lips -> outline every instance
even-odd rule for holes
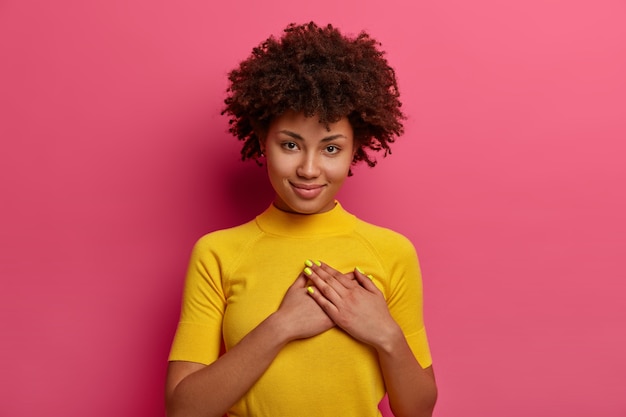
[[[304,199],[312,199],[318,196],[324,189],[325,185],[321,184],[305,184],[293,183],[289,182],[295,194]]]

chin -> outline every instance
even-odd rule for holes
[[[283,210],[299,214],[316,214],[327,211],[331,210],[334,206],[334,200],[331,202],[317,202],[301,203],[278,205],[277,207]]]

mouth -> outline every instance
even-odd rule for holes
[[[295,194],[304,199],[312,199],[318,196],[323,190],[325,186],[324,184],[307,184],[293,183],[289,182],[290,185]]]

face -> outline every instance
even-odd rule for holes
[[[304,214],[322,213],[331,210],[335,204],[335,197],[347,177],[355,151],[354,147],[353,130],[348,120],[344,118],[335,123],[329,125],[330,130],[320,123],[318,117],[306,117],[301,113],[288,112],[277,118],[271,123],[263,145],[269,179],[276,194],[274,205],[281,210]]]

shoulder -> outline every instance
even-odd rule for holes
[[[195,254],[204,253],[209,253],[217,251],[235,252],[239,250],[251,240],[253,240],[262,233],[256,224],[254,220],[252,220],[243,224],[233,227],[214,231],[206,234],[201,237],[195,242],[193,250]]]
[[[417,254],[413,244],[407,237],[396,231],[359,220],[355,229],[356,236],[364,245],[368,246],[370,251],[382,270],[381,280],[383,280],[384,292],[389,302],[404,292],[403,288],[413,287],[417,295],[421,274]]]
[[[356,237],[365,245],[369,248],[370,252],[375,256],[383,267],[389,271],[401,269],[409,265],[416,265],[419,263],[416,251],[411,241],[401,233],[388,228],[379,226],[360,220],[358,220],[355,230]]]
[[[360,237],[374,246],[380,251],[405,252],[405,251],[414,252],[415,250],[411,241],[401,233],[388,228],[379,226],[357,219],[355,231]]]

